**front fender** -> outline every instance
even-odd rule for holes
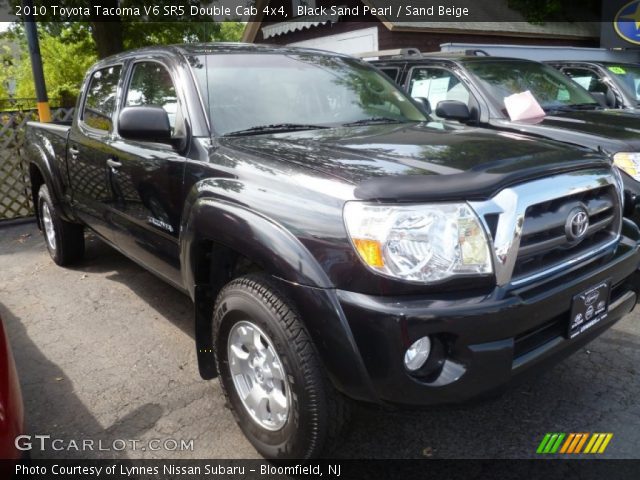
[[[205,197],[193,202],[182,228],[183,280],[196,304],[196,345],[200,372],[203,378],[211,378],[216,375],[212,349],[211,316],[215,299],[211,297],[212,286],[199,283],[195,273],[203,256],[199,248],[203,239],[233,250],[258,265],[277,280],[281,288],[298,308],[302,318],[312,338],[333,385],[346,395],[361,400],[378,401],[374,391],[351,331],[335,294],[335,288],[314,257],[296,237],[284,227],[255,211],[219,198]],[[216,259],[212,259],[214,264],[219,263]]]
[[[257,212],[236,204],[210,197],[205,197],[197,200],[193,203],[182,224],[181,252],[183,271],[183,282],[193,299],[193,290],[196,283],[195,273],[199,259],[198,250],[198,243],[204,239],[229,248],[258,265],[269,274],[292,283],[320,288],[332,288],[333,286],[327,275],[309,251],[293,234],[280,225]]]

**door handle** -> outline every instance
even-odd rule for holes
[[[77,157],[80,152],[79,151],[75,146],[73,146],[69,148],[69,152],[74,159]]]
[[[122,163],[111,158],[108,158],[106,162],[109,167],[116,169],[122,167]]]

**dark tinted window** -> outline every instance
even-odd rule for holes
[[[114,66],[98,70],[92,74],[86,97],[82,114],[82,119],[83,123],[92,128],[109,132],[111,131],[113,126],[112,119],[115,108],[116,102],[117,87],[120,76],[121,66]]]
[[[164,108],[168,113],[171,126],[175,127],[177,108],[177,100],[175,88],[169,73],[163,65],[155,62],[141,62],[134,65],[132,75],[125,102],[125,106],[156,106]]]
[[[397,81],[399,70],[398,68],[380,68],[381,71],[390,78],[394,81]]]

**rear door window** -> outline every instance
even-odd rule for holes
[[[113,129],[113,116],[116,104],[117,89],[121,71],[121,65],[103,68],[94,72],[90,80],[86,95],[81,118],[82,123],[91,128],[105,132],[111,132]]]
[[[380,68],[381,73],[382,72],[395,82],[396,82],[398,78],[399,68],[395,67],[386,67],[384,68]]]

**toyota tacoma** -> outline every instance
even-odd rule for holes
[[[620,173],[605,156],[560,143],[437,121],[375,68],[351,57],[309,49],[236,44],[200,44],[135,50],[102,60],[88,71],[72,125],[30,123],[27,128],[27,152],[37,218],[53,261],[64,266],[81,260],[87,228],[107,243],[190,296],[194,304],[194,332],[200,372],[205,380],[217,376],[240,428],[260,453],[269,458],[314,457],[333,444],[345,419],[349,399],[392,405],[422,406],[461,402],[499,390],[522,373],[539,371],[589,342],[635,307],[638,288],[635,274],[640,258],[638,228],[623,216],[623,187]]]

